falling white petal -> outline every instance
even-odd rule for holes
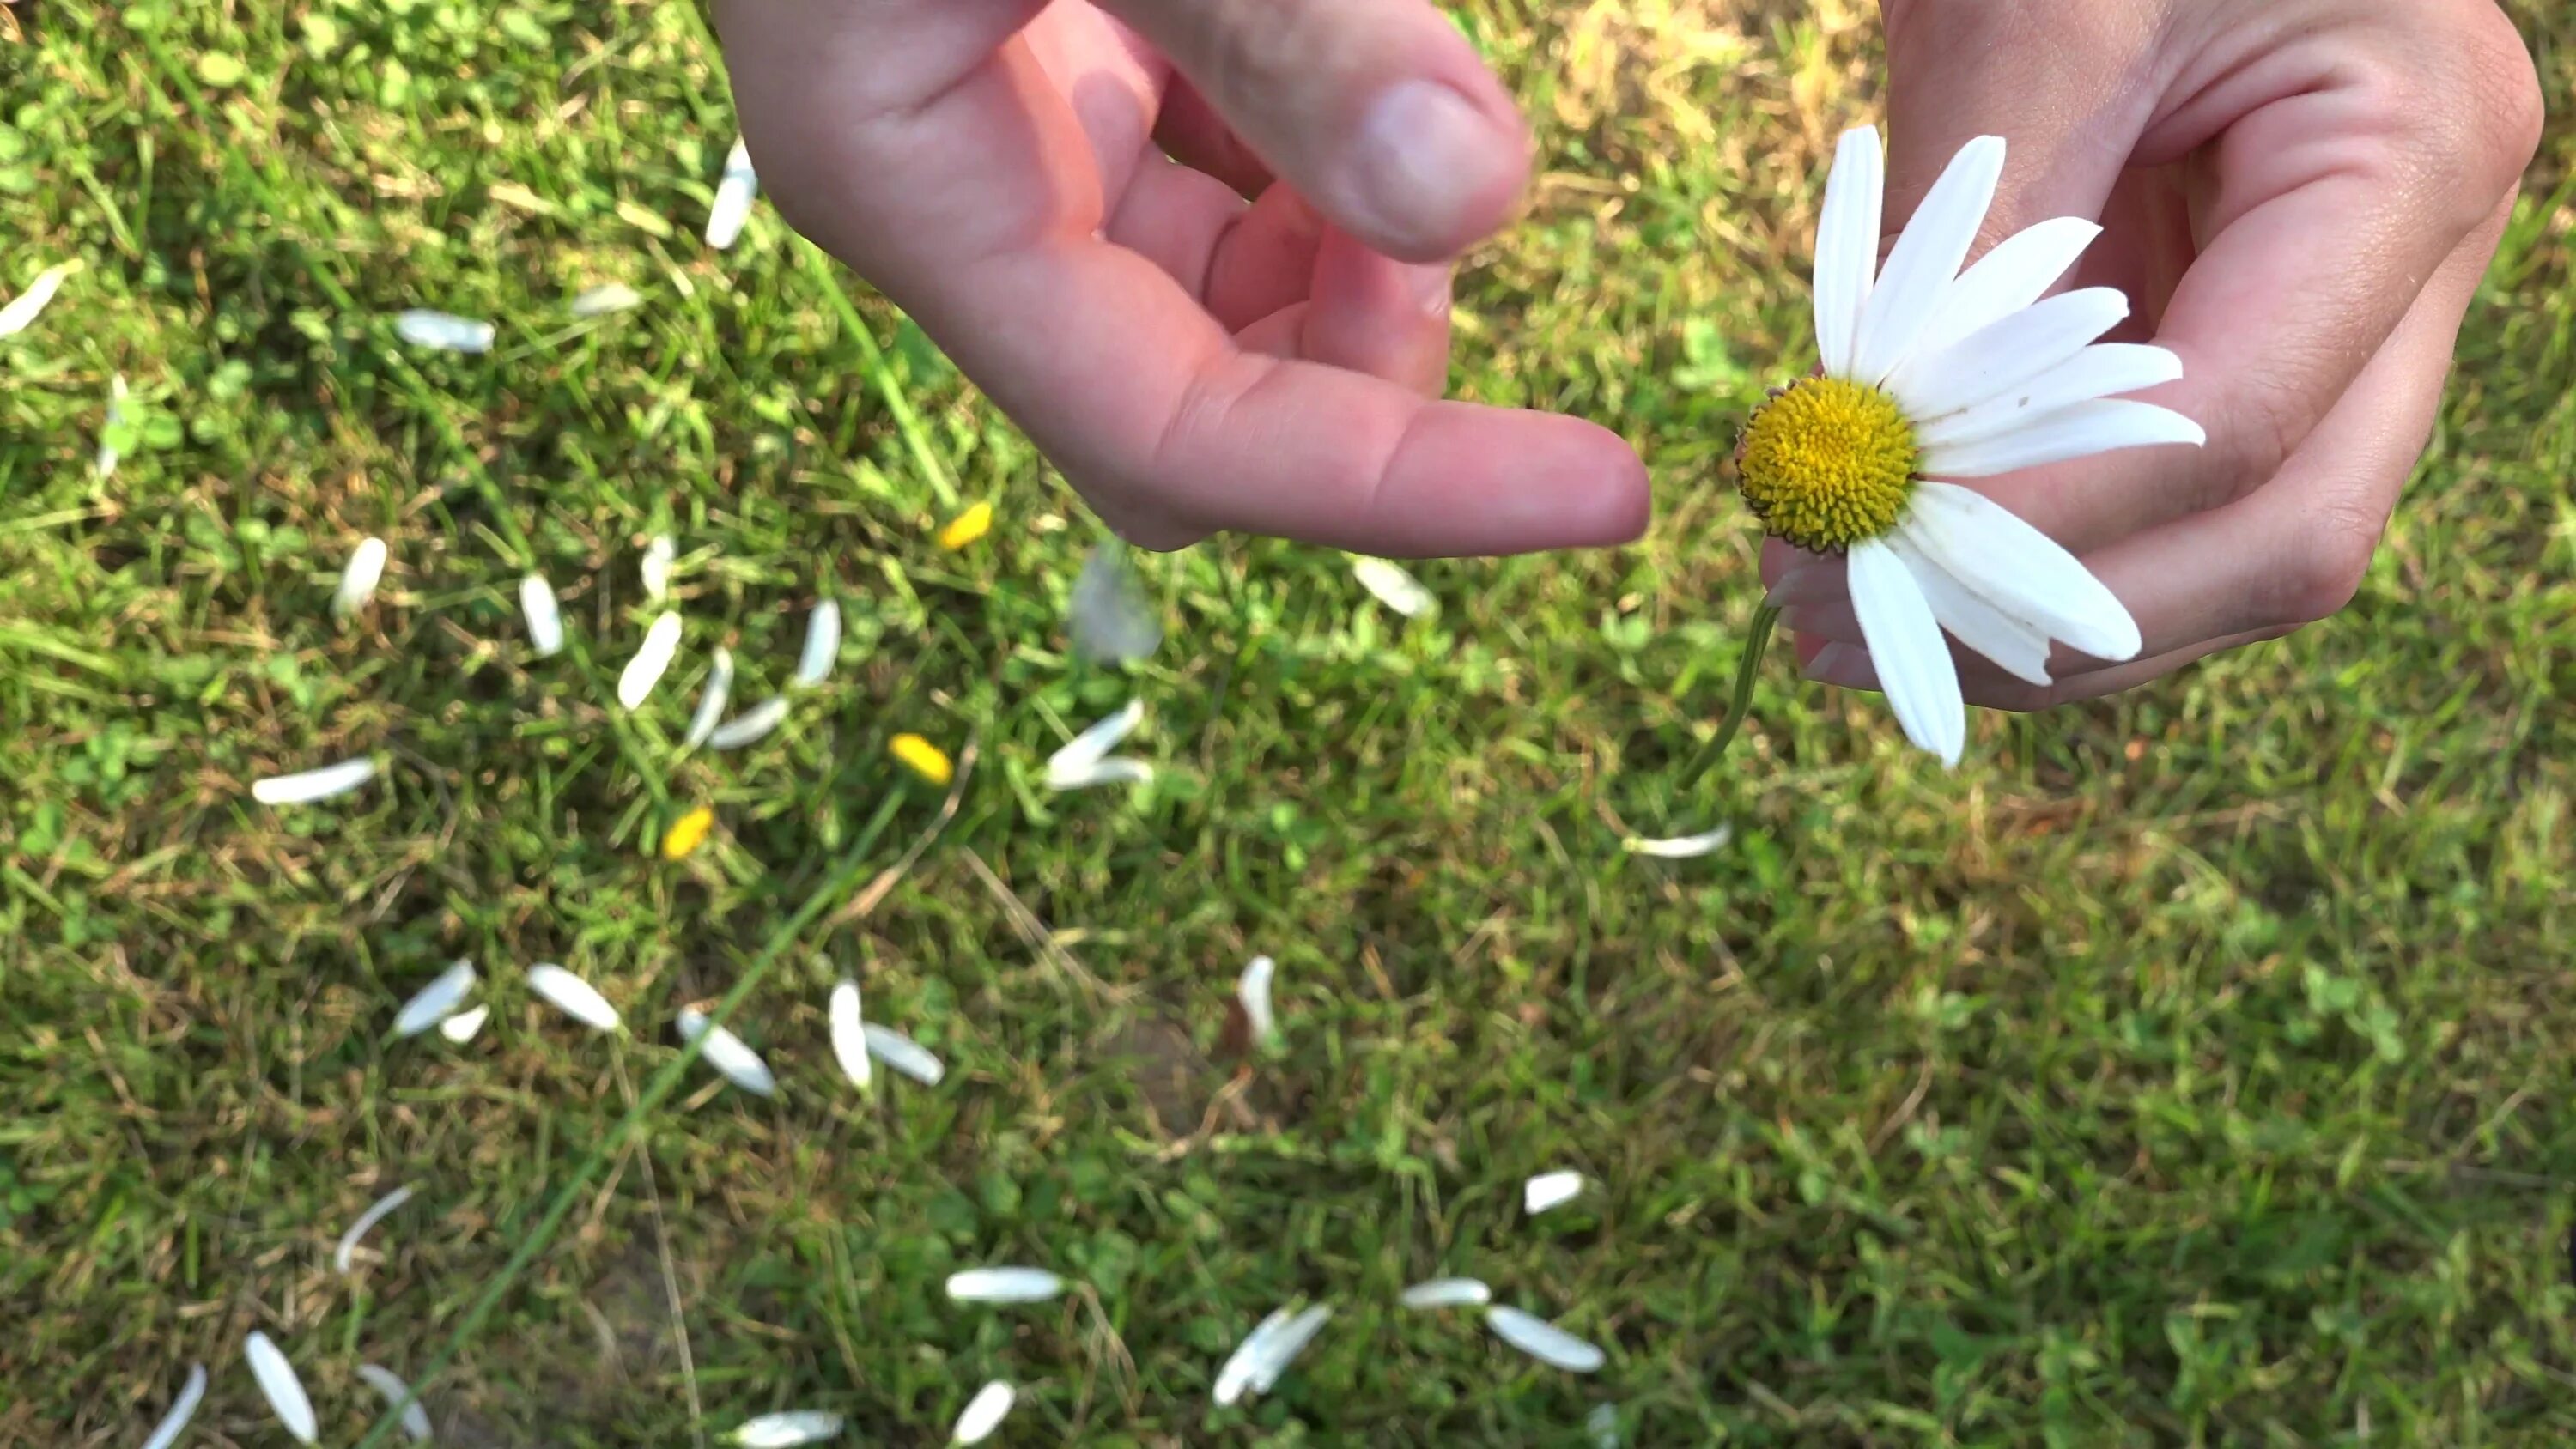
[[[634,289],[622,283],[611,282],[592,287],[576,295],[569,303],[569,312],[576,318],[588,319],[623,311],[640,305],[643,299]]]
[[[318,802],[355,791],[370,781],[377,774],[377,766],[371,758],[357,758],[298,774],[261,779],[252,784],[252,796],[256,802],[273,806]]]
[[[111,376],[110,396],[105,412],[101,439],[95,457],[95,475],[102,480],[112,477],[120,460],[119,451],[109,439],[124,422],[124,404],[128,396],[128,387],[122,373]]]
[[[1252,958],[1239,977],[1237,995],[1246,1015],[1252,1041],[1256,1044],[1267,1044],[1276,1038],[1277,1029],[1272,1000],[1272,988],[1275,966],[1273,959],[1265,955]]]
[[[1219,1407],[1232,1406],[1251,1387],[1266,1357],[1269,1347],[1298,1315],[1290,1309],[1281,1308],[1266,1316],[1239,1344],[1220,1369],[1213,1390],[1214,1401]]]
[[[2094,222],[2070,217],[2041,221],[1997,244],[1962,272],[1945,295],[1938,313],[1917,341],[1918,356],[1943,349],[2036,301],[2072,268],[2102,229]]]
[[[312,1405],[296,1373],[284,1354],[263,1332],[253,1330],[244,1342],[244,1355],[262,1391],[282,1426],[299,1442],[311,1446],[318,1438],[318,1425]]]
[[[184,1431],[202,1400],[207,1386],[208,1376],[203,1364],[194,1364],[191,1368],[175,1401],[143,1445],[141,1449],[169,1449]]]
[[[790,703],[784,695],[767,700],[711,731],[706,741],[709,748],[718,751],[729,751],[746,747],[759,741],[774,731],[786,716]]]
[[[1164,637],[1160,617],[1120,544],[1097,546],[1088,558],[1071,594],[1069,626],[1076,652],[1085,658],[1110,665],[1140,660],[1153,654]]]
[[[1920,353],[1886,383],[1910,420],[1928,425],[1953,413],[2008,394],[2072,362],[2088,346],[2126,318],[2127,299],[2114,288],[2087,288],[2054,296],[2014,313],[1938,353]]]
[[[2173,411],[2147,403],[2107,398],[2064,408],[2023,427],[1985,441],[1926,449],[1918,466],[1924,475],[1946,478],[1983,478],[2138,447],[2170,445],[2202,446],[2206,433],[2193,421]]]
[[[1889,254],[1861,314],[1850,377],[1874,386],[1907,362],[1957,274],[1984,221],[2002,171],[2006,146],[2000,137],[1980,136],[1963,146],[1931,188]]]
[[[1686,859],[1706,856],[1725,846],[1731,839],[1731,826],[1721,825],[1704,833],[1679,837],[1657,838],[1628,837],[1623,842],[1623,848],[1630,853],[1659,859]]]
[[[730,1438],[741,1449],[792,1449],[837,1437],[843,1431],[843,1416],[833,1412],[808,1410],[771,1413],[749,1420],[734,1431]]]
[[[1474,1278],[1441,1278],[1410,1285],[1399,1296],[1400,1305],[1409,1309],[1425,1310],[1455,1307],[1480,1307],[1490,1303],[1492,1294],[1488,1285]]]
[[[1813,288],[1814,323],[1823,369],[1828,376],[1849,375],[1861,317],[1871,293],[1881,245],[1884,158],[1878,133],[1871,126],[1849,130],[1841,137],[1829,175],[1816,241]]]
[[[648,600],[659,603],[667,596],[671,574],[676,561],[676,545],[671,535],[659,534],[650,539],[639,565],[641,582]]]
[[[2121,602],[2068,551],[2005,507],[1968,488],[1928,481],[1919,482],[1902,529],[1907,541],[1948,577],[1974,592],[2007,617],[2098,658],[2116,661],[2134,658],[2142,646],[2140,630]]]
[[[1113,783],[1140,783],[1152,777],[1152,767],[1142,761],[1106,758],[1107,752],[1136,728],[1145,715],[1141,700],[1132,699],[1121,710],[1093,724],[1049,757],[1045,773],[1049,789],[1060,792]]]
[[[395,319],[397,333],[405,341],[421,347],[464,353],[483,353],[491,349],[497,334],[492,323],[432,310],[414,309],[401,312]]]
[[[1105,786],[1141,784],[1154,779],[1154,767],[1148,762],[1126,757],[1113,757],[1073,769],[1049,769],[1046,782],[1051,791],[1064,793]]]
[[[861,1028],[867,1051],[892,1069],[925,1084],[936,1085],[944,1077],[945,1065],[936,1055],[901,1033],[874,1023],[863,1023]]]
[[[841,610],[836,600],[826,598],[817,605],[810,618],[795,679],[796,685],[808,687],[819,684],[829,677],[838,654],[842,623]]]
[[[541,963],[529,969],[528,985],[548,1001],[578,1021],[600,1031],[622,1031],[622,1021],[616,1009],[590,984],[562,967],[552,963]]]
[[[451,1016],[476,982],[476,971],[470,961],[459,959],[407,1001],[398,1014],[392,1030],[398,1039],[417,1035]]]
[[[764,1096],[773,1096],[777,1087],[774,1076],[759,1055],[740,1038],[694,1009],[684,1009],[677,1016],[677,1029],[684,1040],[694,1042],[704,1039],[701,1056],[728,1080],[748,1091]]]
[[[1318,1305],[1307,1309],[1285,1322],[1263,1345],[1250,1368],[1251,1376],[1247,1386],[1253,1393],[1268,1393],[1287,1369],[1325,1325],[1334,1310],[1328,1305]]]
[[[22,331],[32,323],[50,303],[63,281],[83,265],[76,260],[53,265],[37,276],[22,293],[0,309],[0,339]]]
[[[415,1443],[430,1443],[433,1437],[431,1423],[427,1411],[400,1377],[379,1365],[368,1363],[357,1367],[357,1376],[378,1392],[390,1406],[402,1406],[401,1425],[406,1435]]]
[[[1419,618],[1434,612],[1438,606],[1435,596],[1409,572],[1393,562],[1372,556],[1356,555],[1351,558],[1351,570],[1364,588],[1387,608],[1406,618]]]
[[[735,243],[747,220],[757,191],[757,178],[744,143],[738,139],[728,153],[705,227],[704,238],[707,245],[719,251],[727,250]]]
[[[693,749],[707,742],[716,729],[728,701],[730,688],[735,672],[732,655],[727,647],[719,646],[714,650],[712,665],[684,739],[684,747]]]
[[[551,585],[539,574],[531,573],[523,578],[520,585],[520,599],[533,649],[540,658],[552,657],[562,649],[564,640],[559,604]]]
[[[681,637],[681,620],[675,612],[665,612],[654,620],[637,652],[622,672],[617,695],[622,707],[631,712],[640,707],[671,664]]]
[[[1603,1350],[1535,1316],[1508,1306],[1494,1306],[1487,1310],[1487,1323],[1504,1341],[1541,1362],[1575,1373],[1594,1373],[1607,1362]]]
[[[412,1199],[415,1190],[406,1184],[386,1194],[366,1209],[343,1234],[334,1248],[334,1264],[336,1271],[345,1274],[351,1271],[355,1249],[363,1238],[377,1223]]]
[[[379,538],[370,536],[362,540],[347,561],[337,587],[333,603],[333,615],[344,618],[362,609],[372,597],[384,572],[388,554],[387,545]]]
[[[1937,620],[1958,642],[2024,681],[2043,688],[2052,681],[2047,666],[2052,643],[2045,629],[2002,612],[1925,555],[1903,532],[1886,540],[1907,565]]]
[[[951,1275],[946,1281],[946,1293],[953,1300],[964,1302],[997,1303],[1024,1303],[1051,1300],[1064,1292],[1065,1282],[1058,1274],[1032,1267],[1007,1266],[965,1270]]]
[[[1581,1173],[1571,1170],[1559,1170],[1533,1176],[1524,1182],[1524,1209],[1526,1214],[1533,1216],[1543,1213],[1572,1200],[1583,1191],[1584,1179]]]
[[[844,980],[833,988],[829,1002],[829,1021],[831,1044],[836,1060],[853,1084],[864,1091],[870,1088],[872,1079],[871,1059],[863,1029],[860,988],[853,982]]]
[[[2099,344],[2084,348],[2069,361],[1998,395],[1917,428],[1917,442],[1925,448],[1946,448],[1987,441],[2077,404],[2142,391],[2183,377],[2181,358],[2161,347],[2126,344]]]
[[[451,1043],[463,1044],[472,1040],[481,1030],[489,1015],[489,1006],[479,1005],[449,1017],[439,1024],[440,1033]]]
[[[1599,1404],[1586,1418],[1586,1427],[1595,1449],[1622,1449],[1617,1410],[1612,1404]]]
[[[1847,570],[1850,596],[1882,688],[1908,738],[1952,767],[1958,762],[1965,743],[1965,706],[1952,657],[1927,600],[1903,560],[1882,540],[1868,539],[1848,551]]]
[[[980,1443],[994,1432],[1013,1407],[1016,1395],[1013,1386],[1004,1381],[994,1380],[986,1383],[973,1398],[959,1417],[952,1432],[952,1443],[960,1446]]]

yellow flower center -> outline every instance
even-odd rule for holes
[[[1919,451],[1913,428],[1892,396],[1875,387],[1837,378],[1810,377],[1774,394],[1749,419],[1737,454],[1740,492],[1770,533],[1810,552],[1838,552],[1891,531],[1910,497]]]

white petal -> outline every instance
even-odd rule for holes
[[[379,538],[370,536],[362,540],[345,565],[334,597],[333,610],[336,617],[345,617],[362,609],[373,596],[384,570],[388,553],[387,545]]]
[[[1408,1287],[1398,1296],[1401,1306],[1411,1309],[1430,1309],[1486,1306],[1491,1300],[1491,1290],[1484,1282],[1471,1278],[1444,1278],[1424,1281]]]
[[[399,1376],[380,1366],[370,1363],[358,1366],[357,1376],[378,1392],[390,1406],[402,1405],[401,1425],[408,1437],[416,1443],[429,1443],[433,1438],[431,1423],[425,1407],[413,1396],[409,1387]]]
[[[829,1021],[832,1049],[839,1064],[852,1083],[864,1091],[871,1086],[872,1068],[863,1028],[860,990],[854,982],[845,980],[834,987],[829,1000]]]
[[[534,651],[541,658],[552,657],[563,648],[564,638],[559,605],[551,585],[539,574],[532,573],[521,579],[520,600]]]
[[[945,1065],[936,1055],[901,1033],[874,1023],[863,1023],[862,1032],[868,1052],[896,1071],[926,1084],[935,1085],[944,1077]]]
[[[728,701],[730,688],[735,672],[733,660],[728,648],[719,645],[714,651],[711,669],[683,741],[685,748],[694,749],[707,742],[716,729]]]
[[[1090,726],[1050,756],[1047,765],[1050,778],[1061,771],[1074,772],[1099,762],[1140,724],[1145,714],[1141,699],[1132,699],[1119,710]]]
[[[952,1432],[952,1443],[960,1446],[980,1443],[994,1432],[1010,1411],[1015,1400],[1015,1389],[1006,1381],[995,1380],[988,1382],[981,1388],[958,1418]]]
[[[798,686],[811,686],[819,684],[829,677],[837,657],[841,635],[841,611],[837,601],[826,598],[818,604],[810,617],[795,681]]]
[[[204,1395],[209,1380],[203,1364],[194,1364],[191,1368],[175,1401],[141,1449],[170,1449],[191,1420]]]
[[[2060,410],[2089,401],[2145,390],[2183,377],[2181,358],[2161,347],[2125,344],[2100,344],[2084,348],[2069,361],[1996,396],[1917,429],[1917,443],[1926,448],[1951,448],[1984,441],[2032,424]]]
[[[1918,356],[1940,350],[2037,301],[2072,268],[2102,229],[2094,222],[2072,217],[2042,221],[1997,244],[1960,274],[1944,297],[1941,308],[1917,343]]]
[[[399,313],[395,320],[397,333],[406,342],[433,349],[469,353],[487,353],[496,338],[496,329],[492,323],[432,310],[414,309]]]
[[[707,1017],[693,1009],[684,1009],[678,1014],[677,1029],[684,1040],[694,1042],[703,1037],[702,1057],[732,1083],[758,1095],[773,1096],[776,1089],[775,1077],[760,1056],[739,1037],[725,1028],[713,1024]]]
[[[578,1021],[600,1031],[622,1031],[622,1021],[616,1009],[589,983],[558,965],[551,963],[541,963],[529,969],[528,985],[548,1001]]]
[[[1827,376],[1842,377],[1850,373],[1862,315],[1871,294],[1879,256],[1883,216],[1884,158],[1879,135],[1873,127],[1858,127],[1842,134],[1828,178],[1816,242],[1813,289],[1813,316],[1822,367]]]
[[[1581,1193],[1585,1183],[1581,1173],[1571,1170],[1560,1170],[1530,1177],[1524,1184],[1524,1213],[1534,1217],[1572,1200]]]
[[[1918,467],[1927,476],[1951,478],[1983,478],[2138,447],[2170,445],[2202,446],[2207,437],[2198,424],[2168,409],[2134,401],[2105,399],[2063,408],[2026,426],[1981,442],[1926,449]]]
[[[33,322],[50,303],[63,281],[82,265],[74,260],[53,265],[37,276],[24,292],[0,309],[0,339],[22,331]]]
[[[1623,848],[1630,853],[1664,859],[1685,859],[1706,856],[1725,846],[1731,839],[1731,826],[1721,825],[1707,832],[1688,836],[1664,838],[1649,838],[1629,837],[1623,841]]]
[[[672,536],[661,534],[650,539],[639,566],[641,582],[648,600],[658,603],[667,596],[670,577],[676,560],[676,546]]]
[[[1065,1282],[1058,1274],[1032,1267],[1006,1266],[965,1270],[951,1275],[946,1281],[946,1293],[953,1300],[963,1302],[994,1303],[1025,1303],[1051,1300],[1064,1292]]]
[[[255,801],[272,806],[317,802],[355,791],[375,777],[378,768],[371,758],[357,758],[303,773],[257,780],[252,785],[252,795]]]
[[[1238,998],[1246,1014],[1252,1039],[1257,1044],[1265,1044],[1276,1038],[1277,1030],[1272,1001],[1272,988],[1275,966],[1273,959],[1265,955],[1253,958],[1244,969],[1238,980]]]
[[[1494,1332],[1508,1343],[1544,1363],[1576,1373],[1594,1373],[1607,1362],[1603,1350],[1519,1309],[1496,1305],[1487,1310],[1487,1322]]]
[[[705,227],[704,238],[707,245],[720,251],[729,249],[736,241],[746,222],[757,190],[756,176],[743,141],[737,140],[728,154]]]
[[[1932,353],[1920,353],[1887,384],[1910,420],[1926,426],[1961,410],[2007,394],[2063,366],[2125,318],[2129,304],[2115,288],[2089,288],[2054,296],[2010,315],[1954,345]]]
[[[128,396],[128,386],[122,374],[112,374],[109,400],[105,410],[101,439],[95,456],[95,473],[102,481],[112,476],[120,460],[120,454],[107,437],[125,421],[124,403]]]
[[[1251,1366],[1251,1378],[1247,1388],[1256,1393],[1267,1393],[1329,1320],[1334,1310],[1328,1305],[1318,1305],[1305,1310],[1281,1325],[1272,1337],[1265,1341]]]
[[[1850,377],[1876,385],[1908,361],[1975,241],[1993,197],[2004,164],[2005,144],[2000,137],[1980,136],[1963,146],[1925,197],[1888,256],[1861,314]]]
[[[576,295],[569,303],[569,311],[573,317],[587,319],[630,309],[641,304],[642,296],[624,283],[611,282],[592,287]]]
[[[1613,1404],[1599,1404],[1586,1418],[1586,1427],[1595,1449],[1620,1449],[1621,1441],[1617,1411]]]
[[[618,688],[618,697],[622,707],[631,712],[640,707],[671,664],[681,637],[681,622],[677,613],[665,612],[654,620],[637,652],[622,672]]]
[[[1154,653],[1164,636],[1160,618],[1120,545],[1112,544],[1093,549],[1071,593],[1069,626],[1076,652],[1087,659],[1110,665],[1144,659]]]
[[[1907,565],[1939,623],[1963,645],[2027,682],[2041,687],[2052,683],[2047,664],[2052,645],[2047,631],[2026,620],[2007,615],[1958,580],[1920,550],[1905,533],[1887,540]]]
[[[442,1022],[452,1015],[476,982],[476,970],[470,961],[459,959],[407,1001],[398,1014],[392,1031],[397,1038],[409,1038]]]
[[[788,711],[790,701],[783,695],[767,700],[713,730],[705,741],[709,748],[718,751],[729,751],[749,746],[764,738],[782,723]]]
[[[1147,783],[1155,776],[1151,763],[1127,757],[1114,757],[1071,769],[1052,767],[1047,771],[1046,784],[1051,791],[1062,793],[1103,786]]]
[[[483,1027],[489,1014],[489,1006],[479,1005],[449,1017],[439,1024],[440,1033],[451,1043],[461,1044],[471,1041]]]
[[[386,1194],[368,1207],[342,1235],[335,1246],[334,1263],[336,1271],[346,1274],[351,1271],[354,1252],[359,1242],[382,1219],[412,1199],[415,1190],[405,1184]]]
[[[1928,481],[1919,482],[1903,528],[1906,539],[1943,572],[2006,615],[2097,658],[2116,661],[2135,657],[2143,643],[2137,626],[2120,601],[2067,550],[2001,505],[1968,488]]]
[[[844,1418],[837,1413],[807,1410],[772,1413],[749,1420],[734,1431],[731,1440],[742,1449],[792,1449],[838,1436],[843,1430]]]
[[[1902,558],[1881,539],[1856,544],[1848,553],[1849,592],[1881,686],[1909,739],[1953,767],[1964,750],[1965,706],[1951,654],[1930,607]]]
[[[283,1427],[298,1441],[309,1446],[317,1441],[318,1427],[313,1408],[291,1364],[273,1342],[262,1332],[254,1330],[245,1338],[244,1355],[262,1391]]]
[[[1420,618],[1437,610],[1437,599],[1410,572],[1387,560],[1369,556],[1352,556],[1351,569],[1364,588],[1389,609],[1406,618]]]
[[[1221,1407],[1233,1405],[1251,1387],[1270,1346],[1297,1316],[1291,1309],[1281,1308],[1266,1316],[1238,1345],[1221,1368],[1213,1389],[1214,1402]]]

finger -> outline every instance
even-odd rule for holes
[[[1311,304],[1304,320],[1300,353],[1312,361],[1386,379],[1429,398],[1444,393],[1448,372],[1451,312],[1451,270],[1446,263],[1416,265],[1397,262],[1373,251],[1348,233],[1328,226],[1316,260]]]
[[[1247,200],[1267,192],[1275,179],[1270,171],[1187,79],[1174,75],[1167,84],[1155,139],[1170,156],[1188,167],[1219,179]]]
[[[1155,154],[1142,158],[1124,197],[1104,232],[1108,240],[1147,258],[1190,293],[1225,327],[1238,332],[1305,299],[1312,287],[1324,223],[1289,187],[1276,187],[1248,206],[1223,182]]]
[[[2202,641],[2165,653],[2091,671],[2041,687],[2010,677],[1981,660],[1961,672],[1961,688],[1971,706],[2019,713],[2035,713],[2073,703],[2118,694],[2169,675],[2216,654],[2280,638],[2293,631],[2289,625]],[[1821,652],[1805,673],[1810,680],[1839,687],[1880,691],[1880,682],[1866,655],[1850,645],[1826,645],[1836,652],[1829,656]]]
[[[1456,26],[1423,0],[1102,0],[1103,5],[1157,46],[1252,151],[1344,228],[1387,255],[1418,263],[1448,259],[1502,224],[1516,206],[1531,164],[1529,133],[1509,97]]]

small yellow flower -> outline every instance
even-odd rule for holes
[[[682,816],[670,826],[662,841],[662,854],[666,860],[677,861],[687,857],[701,844],[712,828],[715,817],[712,808],[701,806]]]
[[[937,535],[937,542],[944,550],[960,551],[982,538],[990,529],[995,513],[990,502],[977,502],[946,524]]]
[[[890,751],[897,760],[933,785],[945,786],[952,780],[954,772],[952,761],[945,752],[920,735],[907,733],[896,736],[890,743]]]

